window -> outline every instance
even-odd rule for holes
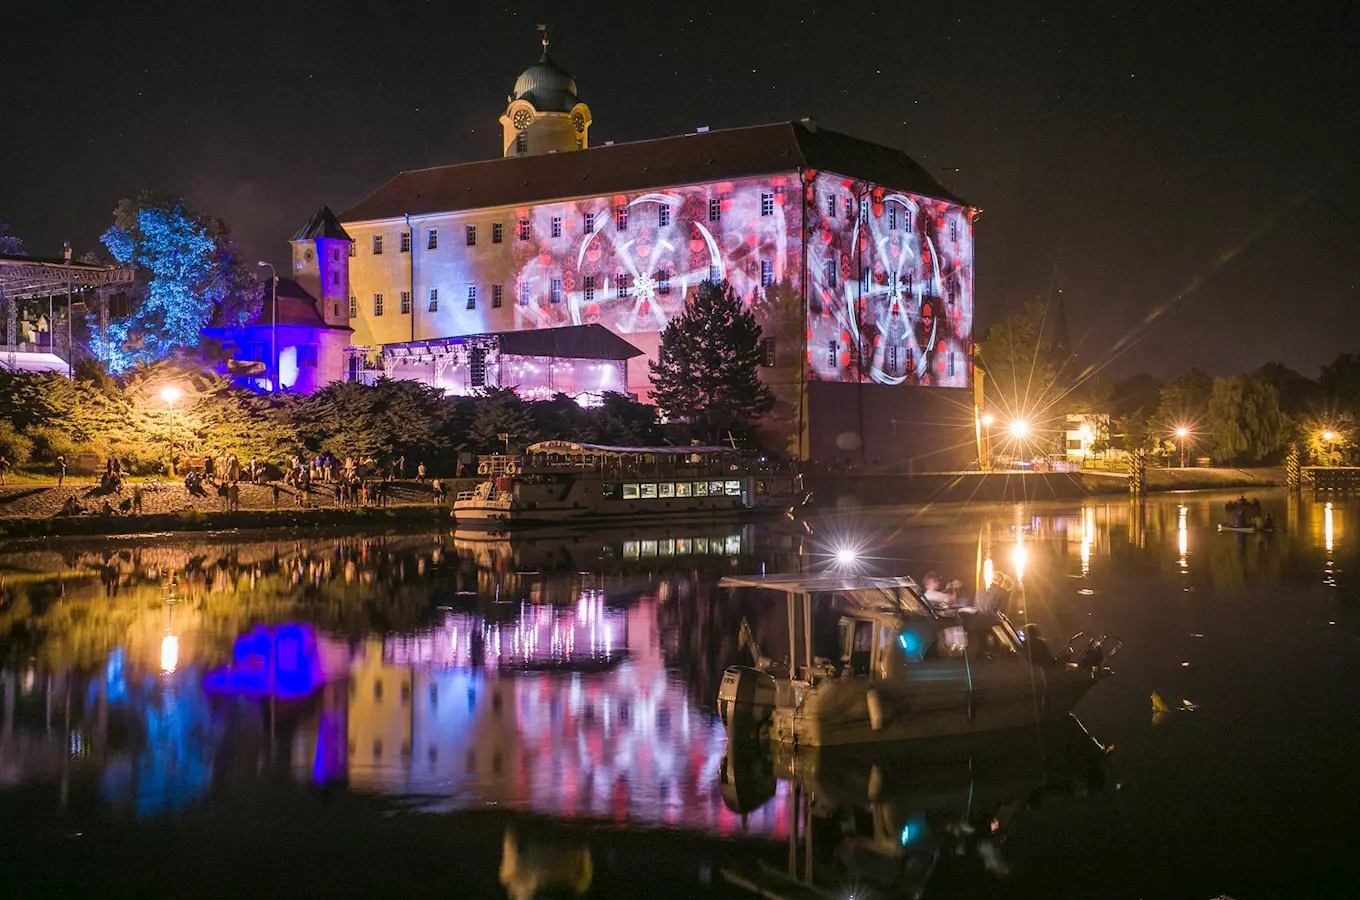
[[[477,303],[477,287],[474,283],[466,286],[466,309],[471,310],[476,309]]]
[[[519,219],[517,223],[517,239],[521,241],[525,241],[529,240],[530,234],[530,224],[528,219]]]
[[[357,242],[351,241],[349,245],[349,252],[348,254],[350,258],[354,258],[357,254]]]
[[[351,295],[349,301],[349,315],[352,319],[358,316],[357,308],[357,296]]]
[[[376,293],[373,298],[373,315],[376,317],[383,315],[383,295],[380,293]]]
[[[498,222],[492,224],[492,244],[499,244],[503,243],[503,238],[504,230],[503,223]]]
[[[708,221],[712,223],[720,221],[721,211],[721,201],[715,198],[708,201]]]
[[[911,211],[908,209],[903,209],[902,215],[904,223],[903,227],[907,230],[912,230],[912,220]]]
[[[408,231],[402,231],[400,238],[400,252],[405,253],[409,253],[411,250],[411,233]]]
[[[888,226],[890,230],[896,230],[898,227],[898,210],[896,204],[889,204],[887,209],[888,217]]]
[[[950,352],[947,356],[947,374],[952,377],[955,373],[955,359],[956,353]]]
[[[904,352],[904,363],[905,369],[909,372],[913,371],[914,363],[914,357],[911,349],[907,348]]]
[[[837,262],[833,257],[824,261],[824,278],[827,288],[836,288],[837,273],[838,267]]]
[[[339,275],[338,271],[332,271],[332,284],[338,286],[339,284]]]
[[[915,269],[908,269],[902,277],[905,291],[908,295],[913,292],[915,279]]]
[[[340,313],[340,306],[338,301],[332,302],[332,315],[338,317]]]
[[[595,227],[596,214],[592,212],[584,213],[584,229],[586,234],[589,235],[594,233]]]
[[[551,237],[558,238],[562,236],[562,217],[558,216],[551,217]]]
[[[854,206],[849,201],[849,197],[844,204],[845,219],[847,223],[852,222],[854,218],[853,213]]]
[[[870,270],[868,266],[862,266],[860,272],[859,289],[861,294],[866,294],[869,290]]]
[[[522,131],[517,134],[515,142],[516,153],[523,153],[527,152],[527,133]]]
[[[709,271],[708,280],[715,284],[719,283],[721,279],[720,267],[717,265],[709,265]]]
[[[615,283],[616,291],[616,297],[621,298],[625,298],[631,296],[632,284],[632,277],[630,274],[621,272],[616,275]]]
[[[832,368],[837,367],[838,347],[838,343],[834,340],[829,342],[828,347],[828,366]]]
[[[559,278],[552,278],[550,281],[550,302],[559,304],[562,300],[562,280]]]
[[[833,218],[836,216],[837,210],[837,198],[835,194],[827,196],[827,216]]]
[[[373,255],[382,255],[383,251],[383,235],[374,235],[372,239],[372,249]]]
[[[671,292],[670,273],[666,270],[661,270],[656,273],[657,294],[661,295],[669,295]]]
[[[950,240],[956,242],[959,240],[958,233],[958,226],[956,221],[951,221],[950,226]]]
[[[411,311],[411,293],[403,290],[400,294],[400,314],[409,314]]]
[[[333,262],[340,262],[340,252],[338,248],[334,248],[332,255]]]
[[[776,363],[775,340],[772,338],[762,338],[759,345],[760,359],[760,365],[764,367],[773,367]]]
[[[503,304],[503,286],[500,284],[492,285],[492,308],[502,308]]]
[[[671,209],[669,205],[662,203],[658,209],[658,227],[666,227],[670,225],[671,219]]]
[[[432,288],[429,293],[428,311],[432,313],[438,312],[438,291],[436,288]]]
[[[584,299],[588,302],[595,300],[596,280],[594,276],[588,275],[583,277],[583,293]]]
[[[616,231],[625,232],[628,230],[628,207],[619,207],[615,213],[615,217]]]
[[[317,353],[318,349],[317,345],[311,344],[305,344],[296,346],[296,360],[298,367],[306,367],[315,368],[317,365]]]
[[[476,225],[470,224],[465,226],[465,242],[467,247],[476,246],[477,238]]]
[[[887,349],[887,374],[894,375],[897,373],[897,347],[891,344]]]
[[[427,250],[436,250],[438,246],[438,233],[437,229],[429,229],[427,232]]]
[[[529,306],[531,288],[529,282],[524,281],[519,284],[519,305],[525,307]]]
[[[774,282],[774,269],[772,260],[762,260],[760,263],[760,281],[762,286],[771,286]]]
[[[859,205],[859,215],[861,219],[867,219],[869,216],[869,202],[867,198],[861,198]]]
[[[760,201],[761,216],[769,216],[773,215],[774,209],[774,196],[772,192],[762,192]]]

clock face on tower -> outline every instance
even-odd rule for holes
[[[527,109],[520,109],[515,112],[513,116],[513,123],[516,129],[523,130],[529,126],[532,120],[532,115]]]
[[[572,121],[575,129],[578,133],[582,133],[585,128],[585,119],[583,113],[578,111],[572,114]]]

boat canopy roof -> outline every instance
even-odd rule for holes
[[[837,573],[792,573],[752,576],[728,576],[720,580],[720,587],[730,588],[747,587],[778,591],[790,596],[823,593],[833,593],[841,595],[851,607],[870,612],[889,612],[934,618],[935,612],[920,599],[919,588],[912,578],[905,576],[880,577]]]
[[[708,455],[721,454],[733,454],[738,452],[729,447],[713,446],[674,446],[640,447],[598,445],[561,440],[550,440],[536,443],[527,447],[526,453],[540,453],[608,455],[665,455],[672,456],[702,454]]]

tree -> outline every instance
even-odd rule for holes
[[[1339,412],[1360,413],[1360,354],[1342,352],[1333,362],[1321,367],[1320,387],[1326,402]]]
[[[662,333],[659,360],[649,363],[656,403],[670,418],[687,421],[696,432],[710,440],[719,440],[729,431],[749,433],[754,422],[774,408],[775,398],[758,374],[762,360],[762,331],[754,316],[728,284],[702,281],[679,317],[673,318]]]
[[[1260,462],[1279,450],[1284,441],[1288,420],[1280,409],[1278,394],[1274,386],[1257,374],[1248,374],[1214,379],[1208,407],[1208,425],[1211,455],[1219,462]]]
[[[92,342],[94,351],[115,373],[139,362],[152,362],[198,344],[201,330],[216,318],[226,324],[241,324],[258,314],[263,295],[263,285],[241,264],[231,232],[223,222],[197,214],[180,200],[143,191],[135,200],[124,199],[115,211],[115,223],[100,239],[119,263],[140,268],[149,278],[134,314],[109,324],[107,339],[97,336]]]
[[[1139,373],[1117,382],[1112,387],[1109,412],[1115,419],[1130,416],[1140,416],[1146,419],[1153,416],[1160,403],[1160,393],[1164,384],[1158,379],[1147,373]]]
[[[984,390],[989,401],[1007,417],[1029,421],[1031,429],[1053,430],[1061,425],[1059,421],[1065,413],[1064,395],[1058,385],[1058,374],[1042,345],[1043,329],[1047,306],[1040,297],[1028,302],[1023,311],[996,322],[977,347],[977,361],[985,373]]]
[[[1150,430],[1158,435],[1160,440],[1177,433],[1179,429],[1185,428],[1191,436],[1200,436],[1205,432],[1208,421],[1210,402],[1215,386],[1215,378],[1197,368],[1192,368],[1189,372],[1163,385],[1160,392],[1160,402],[1149,424]]]
[[[533,416],[525,403],[513,388],[487,388],[477,403],[468,435],[469,440],[475,450],[482,453],[506,452],[506,442],[500,439],[499,435],[508,434],[512,443],[522,446],[532,443],[538,439]]]
[[[13,256],[27,256],[22,239],[8,233],[8,226],[5,222],[0,222],[0,255]]]
[[[1279,396],[1281,410],[1293,419],[1302,419],[1316,406],[1320,390],[1318,383],[1278,362],[1269,362],[1257,369],[1254,373],[1275,388]]]

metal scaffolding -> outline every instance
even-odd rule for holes
[[[107,288],[130,284],[136,279],[132,267],[71,262],[69,246],[64,259],[0,255],[0,306],[4,307],[5,325],[3,353],[5,367],[11,371],[17,369],[17,353],[24,349],[18,340],[18,310],[20,301],[44,298],[49,300],[48,323],[51,351],[56,354],[54,298],[65,294],[67,311],[66,362],[68,376],[73,365],[71,312],[76,291],[96,290],[99,296],[101,329],[107,327]]]

